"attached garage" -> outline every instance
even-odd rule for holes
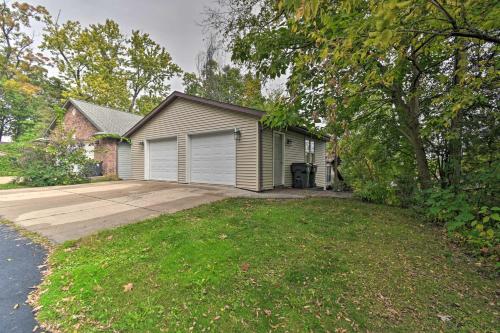
[[[228,132],[197,135],[190,136],[190,157],[189,161],[190,169],[190,181],[196,183],[222,184],[236,186],[236,149],[234,136],[232,131]]]
[[[146,179],[154,180],[177,181],[177,142],[176,138],[168,138],[170,139],[152,140],[147,140],[145,144],[147,147],[147,153],[145,157],[146,171]]]

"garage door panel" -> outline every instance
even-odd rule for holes
[[[169,140],[153,141],[149,142],[149,178],[153,180],[164,180],[177,181],[177,143],[176,139],[171,139]]]
[[[190,161],[191,167],[191,182],[231,185],[235,185],[235,171],[236,165],[235,160],[235,146],[233,133],[222,133],[207,135],[195,136],[191,137],[191,157]]]
[[[131,152],[131,148],[130,144],[122,142],[118,144],[118,151],[117,149],[118,159],[117,166],[119,178],[124,179],[132,179],[132,173]]]

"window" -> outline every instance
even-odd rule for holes
[[[305,162],[314,164],[315,162],[315,144],[314,140],[308,139],[306,137],[305,142]]]

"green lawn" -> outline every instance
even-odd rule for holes
[[[52,257],[52,273],[45,282],[40,300],[39,319],[63,331],[178,332],[192,331],[201,332],[303,332],[308,331],[415,332],[460,331],[495,332],[499,326],[495,292],[499,281],[479,274],[474,265],[449,247],[437,231],[421,224],[405,210],[347,200],[323,198],[287,201],[232,199],[109,231],[57,248]]]
[[[22,185],[14,183],[8,183],[6,184],[0,184],[0,190],[12,189],[21,188],[27,187]]]

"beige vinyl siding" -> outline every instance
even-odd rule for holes
[[[287,131],[285,134],[285,186],[290,187],[292,186],[292,181],[291,164],[299,162],[305,162],[305,136],[302,134]],[[291,139],[291,144],[286,142]]]
[[[268,128],[264,128],[262,132],[262,190],[268,190],[273,189],[273,130]]]
[[[188,180],[187,170],[188,142],[189,135],[229,130],[239,128],[241,132],[241,139],[236,144],[236,187],[257,191],[258,187],[257,157],[258,153],[258,133],[257,118],[246,114],[221,109],[182,99],[177,99],[145,124],[131,136],[132,146],[133,179],[144,180],[144,147],[140,142],[147,140],[171,137],[177,137],[178,157],[178,181],[185,184]]]
[[[305,135],[296,132],[286,131],[285,134],[285,169],[285,186],[290,187],[292,186],[292,176],[290,167],[292,163],[305,162]],[[273,129],[265,128],[262,133],[262,168],[263,174],[262,180],[263,190],[273,189]],[[315,163],[318,167],[316,178],[316,182],[317,186],[323,187],[325,183],[325,154],[326,142],[319,140],[315,140]],[[290,139],[292,143],[287,143]]]

